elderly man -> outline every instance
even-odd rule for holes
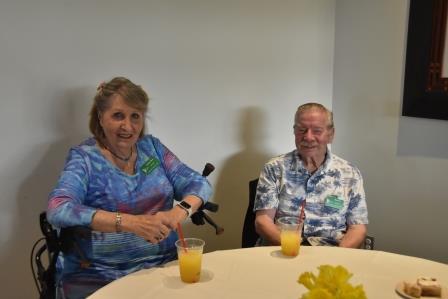
[[[357,248],[361,246],[366,235],[368,221],[366,204],[361,173],[357,168],[345,160],[333,154],[327,146],[332,142],[334,135],[334,128],[332,112],[319,103],[308,103],[299,107],[295,115],[294,130],[296,149],[291,152],[271,159],[264,167],[260,175],[254,209],[256,213],[255,225],[257,232],[261,237],[258,243],[266,245],[280,245],[280,232],[275,223],[278,218],[285,216],[300,217],[302,205],[304,211],[302,215],[304,221],[303,238],[304,242],[314,245],[330,245]]]

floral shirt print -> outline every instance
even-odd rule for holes
[[[259,179],[254,207],[254,211],[268,209],[276,209],[275,220],[284,216],[299,217],[302,203],[305,201],[304,215],[305,213],[303,236],[311,241],[318,240],[319,245],[337,245],[346,231],[347,225],[362,224],[368,224],[368,215],[361,173],[357,168],[345,160],[333,154],[327,149],[325,161],[314,174],[309,173],[300,159],[297,150],[288,153],[271,159],[264,167]]]
[[[50,193],[47,212],[48,221],[58,228],[78,226],[89,227],[93,216],[97,209],[133,214],[153,214],[157,212],[171,209],[175,199],[180,200],[186,195],[196,195],[205,202],[211,197],[211,188],[207,180],[184,164],[156,138],[147,134],[137,142],[137,158],[135,175],[129,175],[120,170],[102,155],[93,138],[88,139],[70,150],[64,169],[54,190]],[[61,254],[58,264],[58,280],[69,282],[64,287],[66,293],[72,291],[100,286],[134,271],[159,265],[176,258],[176,249],[174,244],[178,237],[176,232],[172,231],[168,237],[158,244],[153,244],[134,234],[126,232],[116,233],[107,233],[93,231],[86,237],[77,239],[77,243],[85,258],[91,265],[86,268],[81,266],[81,255],[77,252]]]

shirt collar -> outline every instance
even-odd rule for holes
[[[309,173],[307,169],[305,167],[302,160],[301,160],[297,149],[296,148],[293,152],[293,163],[291,163],[292,169],[302,173]],[[326,173],[330,167],[331,162],[332,158],[332,154],[330,149],[327,145],[327,150],[323,164],[320,166],[314,174],[321,173]]]

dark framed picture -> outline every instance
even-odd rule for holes
[[[406,116],[448,120],[448,66],[448,55],[444,56],[445,48],[447,18],[448,0],[411,0],[410,4],[408,32],[406,51],[405,74],[403,96],[402,115]]]

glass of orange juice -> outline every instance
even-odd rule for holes
[[[182,281],[188,283],[194,283],[199,281],[201,272],[202,256],[205,243],[203,240],[195,238],[185,238],[185,243],[182,242],[182,240],[177,240],[175,243],[177,250],[180,275]]]
[[[280,230],[281,248],[283,254],[287,256],[296,256],[299,254],[300,248],[302,229],[303,225],[303,221],[300,221],[299,217],[282,217],[276,220]]]

